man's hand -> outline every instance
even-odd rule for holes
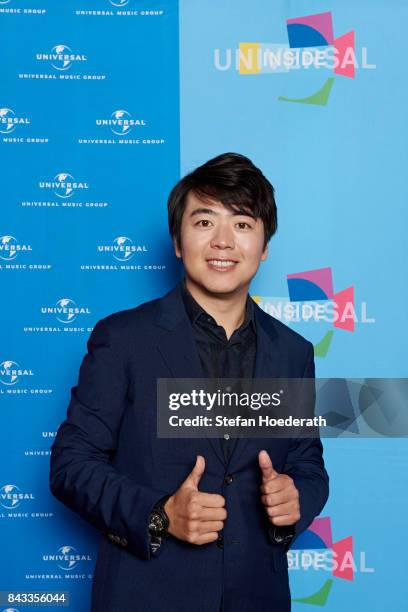
[[[261,450],[258,456],[259,465],[262,471],[261,500],[265,507],[269,520],[273,525],[280,526],[292,525],[300,519],[299,493],[294,484],[293,480],[290,476],[276,472],[267,451]]]
[[[198,455],[193,470],[175,493],[169,498],[164,507],[169,519],[169,533],[181,540],[200,545],[218,540],[218,531],[223,530],[223,523],[227,515],[224,497],[218,494],[212,494],[198,491],[198,486],[205,469],[205,462],[204,457]]]

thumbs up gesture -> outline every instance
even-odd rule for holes
[[[258,456],[259,465],[262,473],[261,500],[265,507],[270,522],[276,526],[283,526],[292,525],[300,519],[299,493],[292,478],[288,475],[277,472],[274,468],[271,460],[267,451],[261,450]]]
[[[205,469],[205,462],[204,457],[198,455],[194,467],[180,487],[167,501],[164,508],[169,519],[169,533],[181,540],[200,545],[218,540],[218,532],[223,529],[223,523],[227,515],[224,497],[218,494],[212,494],[198,491],[199,483]]]

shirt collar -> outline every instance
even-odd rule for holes
[[[181,283],[182,291],[182,296],[187,314],[192,324],[196,323],[199,318],[203,316],[213,319],[200,305],[194,298],[186,286],[185,279],[184,276]],[[251,325],[254,333],[256,333],[255,314],[254,304],[252,298],[247,294],[245,318],[239,329],[243,331],[247,326]]]

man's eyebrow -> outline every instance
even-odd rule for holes
[[[190,214],[190,218],[197,215],[202,214],[218,215],[219,213],[213,209],[202,207],[201,207],[194,209]],[[245,209],[241,209],[239,210],[234,210],[229,213],[235,216],[240,216],[238,215],[248,216],[256,220],[256,216],[249,211],[243,210]]]
[[[214,210],[209,208],[200,207],[195,209],[190,213],[190,217],[192,217],[201,214],[211,214],[215,215],[219,214]]]

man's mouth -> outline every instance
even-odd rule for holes
[[[222,259],[209,259],[211,260],[207,260],[209,267],[213,269],[225,271],[234,268],[237,264],[238,262],[234,260]]]

